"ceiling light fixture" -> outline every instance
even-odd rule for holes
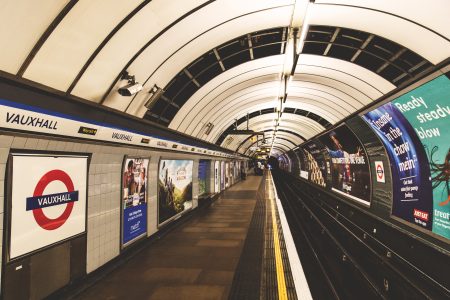
[[[276,140],[276,135],[283,111],[283,104],[286,103],[288,95],[288,91],[292,83],[299,57],[304,45],[304,42],[309,29],[308,14],[308,10],[314,2],[313,0],[296,0],[294,6],[287,40],[285,50],[285,58],[282,72],[280,80],[280,86],[278,96],[280,100],[279,109],[277,105],[277,118],[275,121],[275,133],[273,137],[270,154],[271,154]]]

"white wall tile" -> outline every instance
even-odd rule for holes
[[[25,144],[27,140],[26,138],[22,137],[15,136],[11,146],[11,148],[15,148],[19,149],[20,148],[24,148]]]
[[[10,148],[14,139],[14,136],[4,135],[0,135],[0,147]]]

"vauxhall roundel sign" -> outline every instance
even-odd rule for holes
[[[377,171],[376,169],[378,179],[382,179],[384,175],[384,171],[381,165],[377,165]]]
[[[32,197],[26,197],[26,210],[31,211],[36,222],[40,227],[46,230],[54,230],[62,226],[67,220],[71,214],[74,206],[74,202],[78,200],[78,191],[74,191],[74,185],[72,180],[68,174],[62,170],[54,169],[44,174],[38,182],[34,190]],[[47,186],[54,181],[60,181],[66,186],[67,191],[51,194],[43,194]],[[46,207],[62,206],[65,205],[63,212],[56,218],[50,218],[45,215],[44,211]]]
[[[376,161],[375,164],[375,170],[376,174],[377,182],[385,182],[385,175],[383,163],[382,161]]]
[[[10,229],[9,258],[12,259],[38,250],[86,232],[86,215],[88,170],[88,156],[75,155],[28,153],[12,153],[11,168],[7,175],[11,184],[11,190],[8,208],[11,212],[10,223]]]

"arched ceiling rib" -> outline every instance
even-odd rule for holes
[[[252,61],[238,66],[216,77],[206,84],[203,88],[196,92],[182,108],[169,127],[191,134],[196,135],[203,125],[209,122],[208,118],[214,120],[213,124],[217,122],[217,117],[225,113],[230,114],[230,107],[241,113],[240,117],[246,113],[245,109],[255,108],[262,102],[249,103],[253,98],[247,99],[245,95],[257,98],[256,95],[264,93],[267,95],[266,101],[262,101],[266,107],[273,107],[277,96],[279,84],[278,72],[282,66],[282,55]],[[301,55],[297,69],[304,64],[308,66],[322,65],[325,67],[317,68],[319,74],[313,78],[309,78],[310,82],[302,82],[294,77],[292,84],[292,93],[288,94],[293,101],[288,105],[300,108],[299,104],[294,102],[298,95],[304,98],[312,98],[310,106],[314,105],[311,111],[324,116],[329,121],[334,123],[350,113],[350,110],[334,117],[323,110],[332,107],[338,112],[346,109],[346,106],[339,105],[339,99],[344,99],[355,106],[361,107],[354,99],[362,94],[357,90],[352,90],[350,95],[342,92],[331,84],[326,85],[327,79],[323,84],[319,81],[322,72],[327,72],[327,66],[334,61],[339,61],[331,75],[337,79],[332,82],[343,81],[347,79],[360,82],[365,94],[370,90],[370,96],[374,99],[382,95],[379,89],[384,93],[395,87],[373,73],[354,64],[327,57],[316,57],[312,55]],[[349,74],[362,74],[358,79]],[[239,105],[250,105],[246,108]],[[321,110],[319,101],[323,103]],[[298,76],[303,76],[300,72]],[[219,109],[223,107],[223,111]]]
[[[289,25],[293,1],[282,0],[278,1],[244,1],[232,0],[228,1],[216,1],[208,6],[208,10],[200,10],[196,15],[196,19],[188,18],[182,21],[177,28],[171,31],[172,35],[168,35],[165,40],[150,46],[127,69],[140,78],[144,78],[145,86],[150,87],[157,84],[163,87],[167,85],[175,75],[180,72],[180,66],[186,66],[196,58],[225,41],[247,33],[270,28]],[[123,105],[123,99],[114,92],[122,83],[118,82],[104,103],[112,108],[126,109],[129,105]],[[137,95],[128,109],[134,113],[139,113],[145,100],[142,93]],[[198,28],[204,28],[203,32],[198,32]],[[175,39],[179,43],[172,43]],[[155,59],[155,52],[157,57],[162,59]],[[210,18],[211,14],[215,17]]]
[[[277,137],[278,135],[280,136],[290,140],[291,141],[298,145],[305,141],[305,139],[297,133],[292,131],[279,129],[277,132]],[[252,139],[251,141],[252,136],[249,136],[243,140],[236,149],[233,149],[234,151],[238,151],[251,143],[253,143]],[[263,130],[265,136],[273,136],[274,128],[270,129]],[[259,136],[257,140],[257,141],[262,142],[263,138]],[[267,137],[263,139],[267,140]]]
[[[307,139],[324,130],[326,128],[312,119],[301,115],[292,114],[283,114],[283,118],[280,122],[280,128],[286,127],[287,128],[295,128],[295,131],[299,133],[303,137]],[[269,114],[260,115],[250,119],[248,128],[251,130],[258,131],[264,130],[273,127],[273,122],[277,115],[276,113],[267,113]],[[247,128],[247,123],[243,123],[237,126],[237,130],[242,130]]]
[[[286,115],[280,123],[277,134],[281,139],[276,141],[275,145],[280,143],[287,146],[283,139],[291,141],[291,148],[310,138],[325,129],[324,127],[315,121],[304,116],[290,113],[286,113]],[[273,111],[262,115],[255,116],[248,121],[249,129],[258,132],[264,132],[264,140],[269,142],[273,136],[273,121],[276,115]],[[251,135],[235,135],[230,132],[227,134],[222,136],[223,138],[217,141],[217,144],[225,148],[235,151],[242,149],[246,149],[249,143],[256,143],[251,140]],[[237,126],[238,130],[246,129],[248,123],[244,122]],[[260,135],[256,138],[260,143],[263,139]]]
[[[406,1],[408,0],[398,1],[394,4],[390,1],[385,0],[381,1],[371,0],[361,4],[354,1],[346,0],[344,6],[341,1],[316,1],[316,5],[312,5],[310,11],[308,11],[308,21],[312,24],[344,27],[371,33],[384,37],[389,40],[393,41],[415,52],[434,64],[436,64],[448,57],[450,53],[448,46],[450,34],[448,27],[448,22],[444,21],[449,18],[440,10],[449,8],[449,3],[444,0],[432,1],[426,6],[420,0]],[[419,35],[421,42],[416,42]],[[380,24],[386,24],[385,26],[380,26]],[[388,24],[396,24],[390,26]]]
[[[265,148],[269,148],[270,144],[263,144],[249,140],[248,139],[240,148],[235,150],[240,153],[244,153],[251,147],[257,147],[261,149]],[[286,148],[286,152],[294,148],[297,145],[293,145],[292,142],[283,138],[277,137],[277,142],[273,145],[282,148]],[[273,136],[269,136],[270,140]]]
[[[99,0],[97,1],[78,1],[48,38],[25,71],[23,75],[26,78],[49,86],[64,91],[68,89],[81,68],[98,46],[98,42],[104,39],[124,17],[130,13],[141,1],[137,0],[125,1],[119,1]],[[79,35],[84,32],[89,32],[89,34],[84,34],[82,39]]]
[[[249,121],[256,117],[263,115],[270,114],[269,119],[274,119],[276,116],[276,108],[268,108],[270,109],[265,109],[252,112],[247,115],[242,117],[231,124],[220,136],[215,142],[216,144],[220,145],[230,132],[235,129],[236,126],[241,129],[245,129],[247,124],[247,120]],[[290,114],[294,114],[307,117],[312,120],[317,122],[325,128],[328,128],[332,125],[329,122],[317,115],[308,111],[303,110],[289,107],[285,107],[282,113]],[[303,141],[304,139],[300,140]]]

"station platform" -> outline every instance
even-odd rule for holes
[[[270,173],[264,176],[251,176],[222,193],[211,205],[170,231],[161,239],[146,247],[126,262],[80,293],[72,295],[71,299],[300,299],[310,299],[309,289],[301,292],[302,297],[298,297],[285,240],[279,212],[275,201],[276,195]],[[307,289],[306,279],[302,287]]]

